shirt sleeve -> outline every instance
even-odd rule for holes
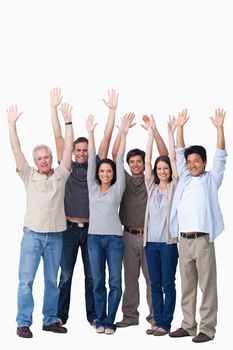
[[[125,188],[125,177],[124,162],[124,158],[123,154],[118,154],[116,160],[116,177],[117,195],[118,201],[120,202],[122,198]]]
[[[88,188],[90,192],[91,190],[96,183],[96,153],[94,149],[88,149],[88,163],[87,174],[87,178]]]
[[[226,157],[227,155],[225,150],[217,149],[216,148],[215,156],[214,156],[212,168],[210,172],[213,176],[217,185],[217,189],[218,188],[221,186],[225,169],[226,159]]]
[[[30,177],[31,173],[33,172],[33,168],[28,165],[22,170],[20,171],[17,170],[17,173],[23,182],[26,187],[27,187]]]
[[[184,155],[185,149],[186,148],[176,148],[176,161],[178,176],[180,177],[189,174],[189,172],[187,168],[186,160]]]

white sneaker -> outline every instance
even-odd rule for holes
[[[104,333],[105,332],[105,328],[102,326],[98,326],[100,327],[96,328],[96,332],[99,333]]]
[[[106,334],[110,335],[115,333],[115,330],[111,328],[106,328],[105,330],[105,334]]]

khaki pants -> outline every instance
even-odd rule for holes
[[[197,295],[197,288],[198,282],[202,294],[201,299],[200,310],[199,308],[200,317],[199,332],[206,333],[209,337],[213,338],[217,321],[217,287],[216,264],[214,244],[213,242],[209,243],[208,236],[200,236],[202,237],[192,239],[180,238],[179,249],[179,262],[181,278],[181,285],[182,293],[181,304],[183,315],[183,319],[181,327],[188,331],[190,335],[196,335],[197,331],[196,313]]]
[[[124,236],[125,248],[123,261],[124,265],[124,277],[125,287],[122,304],[123,319],[128,319],[134,321],[138,321],[139,317],[138,307],[140,302],[140,293],[139,282],[140,270],[142,269],[146,284],[146,291],[147,301],[149,308],[149,314],[146,318],[148,322],[153,323],[153,311],[151,293],[151,284],[149,276],[147,264],[143,242],[143,235],[134,235],[128,232],[124,232]]]

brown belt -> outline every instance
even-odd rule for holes
[[[187,233],[181,232],[180,235],[181,233],[181,237],[189,239],[192,239],[207,235],[209,234],[202,232],[193,232]]]
[[[124,231],[128,232],[134,235],[143,235],[144,231],[144,229],[138,229],[140,230],[129,228],[131,227],[124,226]]]

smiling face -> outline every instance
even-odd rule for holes
[[[111,182],[114,176],[114,173],[111,165],[107,163],[102,163],[99,168],[98,176],[101,183],[107,185],[111,186]]]
[[[130,157],[128,162],[131,173],[133,177],[142,177],[144,173],[144,165],[142,157],[139,155],[134,156]]]
[[[169,165],[164,161],[159,161],[156,166],[156,173],[158,178],[160,182],[166,182],[168,183],[170,179],[171,173]]]
[[[79,142],[75,144],[74,147],[73,153],[75,158],[75,161],[80,164],[84,164],[87,163],[88,159],[88,143],[86,142]]]
[[[189,171],[191,176],[199,176],[204,173],[207,162],[202,160],[201,156],[200,155],[196,153],[191,153],[193,154],[189,154],[187,158],[187,167]]]
[[[34,157],[34,161],[40,173],[47,175],[51,172],[52,166],[52,157],[49,151],[45,148],[41,148],[36,151]]]

